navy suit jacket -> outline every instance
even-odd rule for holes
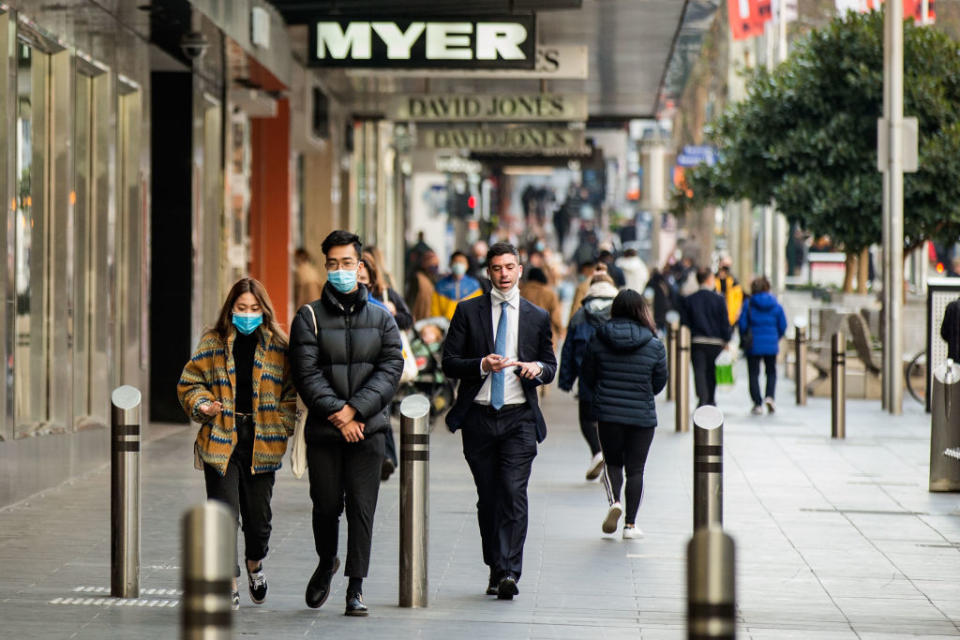
[[[460,381],[456,401],[446,417],[448,428],[454,432],[461,426],[488,374],[481,374],[481,359],[494,352],[494,338],[490,295],[488,294],[458,303],[444,342],[442,366],[444,374]],[[521,297],[519,308],[517,359],[522,362],[541,362],[544,369],[538,378],[531,380],[520,378],[524,394],[536,417],[538,442],[542,442],[546,436],[546,426],[538,403],[537,388],[540,384],[549,384],[555,376],[557,366],[553,345],[549,313]],[[512,368],[504,371],[506,375],[514,375]]]

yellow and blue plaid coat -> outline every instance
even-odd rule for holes
[[[177,386],[179,401],[189,418],[201,425],[196,440],[196,447],[201,459],[224,475],[237,440],[234,412],[235,366],[232,349],[237,332],[232,328],[225,345],[216,331],[209,331],[203,335],[194,354],[184,368]],[[280,468],[288,439],[294,430],[296,409],[296,393],[291,377],[286,345],[262,325],[258,330],[259,342],[255,350],[252,379],[255,434],[253,447],[252,470],[254,474],[271,472]],[[219,400],[224,407],[218,415],[209,417],[198,410],[202,404]]]

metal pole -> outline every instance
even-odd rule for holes
[[[807,340],[806,327],[797,325],[795,328],[795,364],[796,404],[800,406],[806,405],[807,399],[807,381],[806,377],[807,361]]]
[[[846,346],[845,337],[843,331],[839,331],[832,336],[831,349],[831,438],[845,439],[845,404],[846,400],[845,385],[845,356]]]
[[[182,566],[183,598],[181,620],[181,640],[229,640],[232,636],[231,592],[237,558],[236,547],[236,522],[233,512],[224,504],[213,500],[187,510],[182,519]]]
[[[112,394],[111,429],[111,597],[139,598],[140,556],[140,453],[141,437],[140,418],[141,394],[135,387],[124,385],[115,389]]]
[[[733,640],[736,635],[735,546],[732,538],[716,526],[696,530],[687,547],[687,639],[714,639]]]
[[[669,402],[674,399],[676,395],[677,367],[677,346],[678,334],[680,325],[679,320],[679,313],[672,310],[666,313],[667,324],[666,343],[668,366],[668,379],[666,393],[666,398]]]
[[[418,394],[406,398],[401,402],[400,501],[400,552],[399,575],[399,607],[426,607],[428,603],[427,571],[429,492],[429,420],[430,402],[425,396]]]
[[[902,359],[903,228],[903,8],[901,2],[889,2],[885,4],[884,25],[884,124],[887,128],[887,150],[884,177],[883,243],[884,255],[884,368],[883,372],[884,408],[892,414],[899,416],[902,412],[903,382]]]
[[[677,373],[676,379],[675,424],[676,432],[687,432],[689,428],[690,416],[689,397],[690,391],[689,387],[690,369],[690,332],[687,326],[681,326],[678,333],[678,339],[676,349]]]
[[[722,525],[723,521],[723,424],[724,418],[722,412],[715,406],[706,405],[698,408],[693,414],[694,430],[694,502],[693,525],[695,530],[713,525]]]

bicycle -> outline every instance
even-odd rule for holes
[[[926,351],[922,350],[912,357],[905,369],[904,377],[908,392],[913,399],[922,404],[926,405],[927,375],[927,364]]]

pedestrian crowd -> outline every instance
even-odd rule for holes
[[[366,616],[362,582],[369,572],[373,525],[379,489],[399,465],[391,418],[405,393],[424,393],[431,402],[431,419],[443,416],[450,432],[460,432],[465,460],[475,482],[482,557],[490,572],[485,592],[507,601],[518,595],[528,514],[527,488],[534,460],[548,430],[538,402],[556,375],[560,390],[577,394],[579,426],[590,453],[585,480],[601,482],[608,504],[600,529],[607,535],[621,530],[626,541],[643,536],[637,520],[643,494],[643,474],[657,424],[656,400],[669,375],[662,337],[674,311],[690,332],[694,383],[699,406],[716,404],[717,362],[731,351],[735,328],[747,362],[752,413],[775,412],[776,357],[786,318],[765,277],[755,278],[747,296],[724,258],[715,273],[686,259],[651,272],[635,248],[616,255],[612,248],[579,247],[575,253],[578,284],[567,286],[561,260],[540,239],[520,245],[494,238],[451,253],[443,276],[440,257],[420,235],[404,256],[408,278],[397,288],[383,254],[351,232],[340,230],[330,233],[321,246],[324,279],[308,250],[295,252],[294,293],[297,309],[288,335],[279,324],[268,293],[259,281],[244,277],[232,286],[213,325],[203,334],[176,387],[187,417],[200,425],[194,447],[195,466],[203,472],[207,498],[228,504],[243,535],[243,552],[250,600],[263,604],[268,588],[264,564],[269,548],[275,474],[293,438],[292,454],[307,470],[317,564],[305,587],[305,603],[314,609],[325,604],[340,566],[339,522],[347,515],[345,615]],[[233,607],[239,608],[241,565],[237,563],[232,584]],[[763,394],[759,382],[761,363],[767,375]]]

